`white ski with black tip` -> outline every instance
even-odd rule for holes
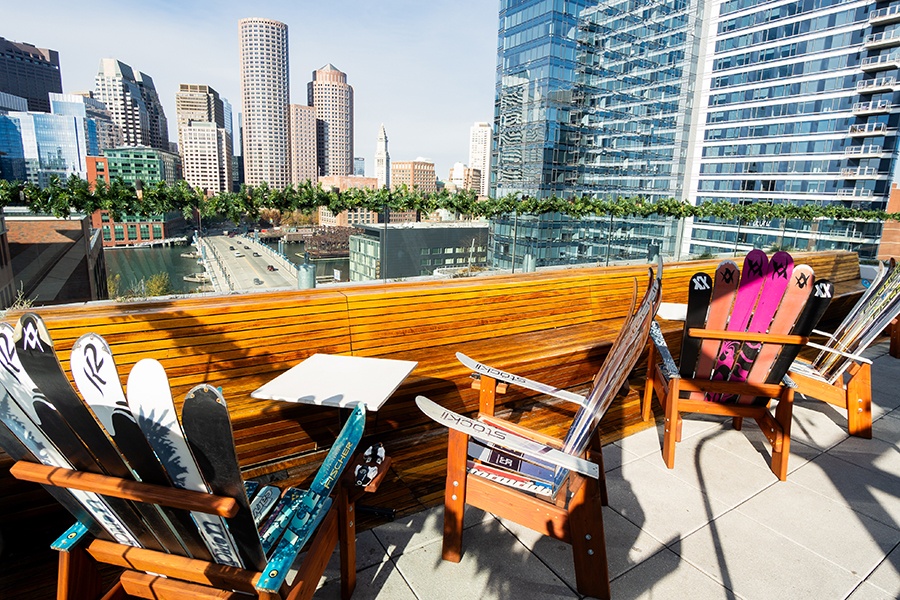
[[[135,419],[175,486],[181,488],[206,493],[210,491],[188,446],[181,425],[178,421],[167,377],[161,364],[154,359],[141,359],[132,369],[127,380],[126,393],[128,405]],[[237,548],[225,522],[221,517],[195,512],[193,516],[197,523],[200,533],[211,552],[216,563],[237,567],[243,567]]]

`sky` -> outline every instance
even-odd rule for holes
[[[454,162],[468,162],[469,128],[477,121],[493,121],[499,1],[495,0],[285,0],[280,2],[263,0],[165,0],[74,3],[70,0],[7,2],[0,25],[0,37],[58,51],[64,93],[92,90],[101,58],[115,58],[153,78],[168,120],[170,140],[177,141],[174,96],[180,83],[209,84],[232,104],[235,120],[240,109],[238,19],[252,17],[275,19],[288,24],[291,103],[307,104],[307,86],[313,71],[330,62],[345,73],[354,89],[355,119],[355,155],[366,158],[366,174],[374,177],[374,157],[380,124],[386,126],[391,161],[412,160],[420,156],[433,160],[438,178],[445,181]]]

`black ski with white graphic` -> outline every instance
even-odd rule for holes
[[[791,335],[809,336],[827,309],[833,297],[834,291],[834,285],[827,279],[815,280],[813,290],[791,331]],[[766,383],[775,384],[780,383],[782,377],[788,370],[803,347],[799,345],[785,346],[771,367]],[[758,397],[757,402],[763,402]]]
[[[33,380],[33,376],[22,363],[20,354],[16,348],[17,334],[8,324],[2,323],[0,328],[0,378],[12,401],[10,409],[19,409],[21,413],[10,413],[20,431],[10,427],[27,447],[46,465],[104,474],[104,471],[55,406],[48,401],[43,391]],[[136,506],[122,499],[92,494],[86,497],[79,492],[72,492],[119,543],[163,551],[163,546],[141,517]],[[59,371],[59,364],[53,354],[53,361]],[[86,413],[88,409],[79,401]],[[91,422],[97,426],[88,413]]]
[[[106,429],[117,447],[140,480],[146,483],[170,487],[172,483],[137,423],[128,406],[111,350],[103,338],[93,333],[88,333],[77,340],[73,346],[70,361],[71,371],[79,390],[96,417]],[[161,507],[190,557],[210,561],[212,556],[205,545],[188,511]]]
[[[214,494],[235,498],[238,504],[238,512],[234,517],[227,519],[229,529],[248,567],[258,570],[265,569],[266,559],[243,483],[238,465],[230,419],[224,398],[214,387],[203,384],[192,389],[186,396],[182,411],[182,423],[187,441],[205,479]]]
[[[102,539],[112,541],[113,537],[102,528],[86,509],[69,490],[57,486],[43,485],[42,487],[58,502],[65,508],[81,523],[85,525],[93,536]],[[9,429],[4,420],[0,417],[0,446],[13,460],[35,463],[41,463],[37,456],[27,448],[21,440]],[[11,398],[7,397],[0,401],[1,406],[4,402],[11,402]],[[0,411],[3,412],[2,405]]]
[[[161,364],[153,359],[142,359],[135,364],[129,374],[127,385],[127,399],[128,405],[140,428],[176,487],[209,494],[210,490],[202,476],[185,438],[181,425],[178,420],[166,373]],[[223,518],[195,511],[192,515],[202,536],[216,563],[236,567],[244,566],[231,534]]]
[[[691,328],[704,329],[712,295],[713,281],[712,277],[706,273],[698,272],[691,277],[689,285],[687,311],[684,329],[686,332]],[[684,378],[693,378],[699,356],[702,342],[700,338],[684,335],[682,340],[681,357],[681,366],[680,375]]]

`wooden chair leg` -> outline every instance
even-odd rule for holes
[[[57,600],[79,600],[99,598],[101,590],[101,581],[96,562],[83,548],[75,548],[67,552],[59,552],[57,595]]]
[[[786,481],[788,469],[788,462],[790,451],[790,447],[792,416],[794,389],[785,387],[780,398],[775,410],[775,420],[780,426],[781,432],[781,442],[780,447],[773,446],[771,469],[776,476],[782,481]]]
[[[356,526],[355,503],[349,501],[347,490],[344,486],[340,486],[338,497],[338,534],[340,551],[341,595],[342,600],[349,600],[355,588],[356,580]]]
[[[680,378],[674,376],[669,383],[669,393],[665,405],[664,435],[662,453],[665,464],[669,469],[674,468],[675,448],[676,443],[679,437],[680,423],[680,417],[678,411],[678,405],[680,385]]]
[[[606,481],[605,468],[602,451],[602,442],[600,435],[599,428],[597,428],[592,436],[591,447],[588,459],[594,462],[598,465],[600,474],[598,481],[599,491],[602,505],[607,507],[609,502]]]
[[[599,486],[596,480],[585,478],[584,482],[576,492],[570,502],[568,520],[571,537],[575,570],[577,591],[581,594],[605,600],[609,600],[611,595],[602,511]]]
[[[647,363],[647,372],[641,407],[642,409],[642,420],[645,422],[649,420],[652,414],[652,408],[651,406],[654,389],[654,382],[656,369],[655,358],[655,348],[653,343],[649,343],[649,347]]]
[[[736,431],[740,431],[742,429],[743,417],[733,417],[732,422],[733,427]]]
[[[869,364],[861,364],[857,370],[852,375],[846,386],[846,393],[848,417],[848,431],[850,435],[868,439],[872,439],[871,389],[871,369]]]
[[[447,475],[445,487],[443,537],[442,548],[442,559],[457,563],[461,560],[466,488],[466,461],[468,441],[468,436],[460,432],[450,429],[448,437],[448,448]]]
[[[117,582],[100,600],[128,600],[129,597],[126,592],[121,582]]]

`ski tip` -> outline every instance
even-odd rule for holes
[[[42,342],[52,349],[53,345],[52,339],[46,326],[40,316],[35,313],[27,312],[20,317],[15,328],[13,339],[17,344],[22,340],[25,348],[36,348],[42,350],[40,343]]]
[[[130,385],[132,378],[156,378],[161,377],[166,378],[166,383],[168,380],[164,368],[158,360],[151,358],[143,358],[134,364],[129,374],[128,381]]]
[[[199,395],[210,396],[219,404],[228,407],[224,397],[219,388],[204,383],[196,386],[187,393],[185,399],[187,400],[196,398]]]
[[[111,355],[112,353],[110,347],[103,337],[93,332],[89,332],[79,337],[73,345],[72,350],[73,352],[92,345],[93,346],[101,348],[104,352]]]

